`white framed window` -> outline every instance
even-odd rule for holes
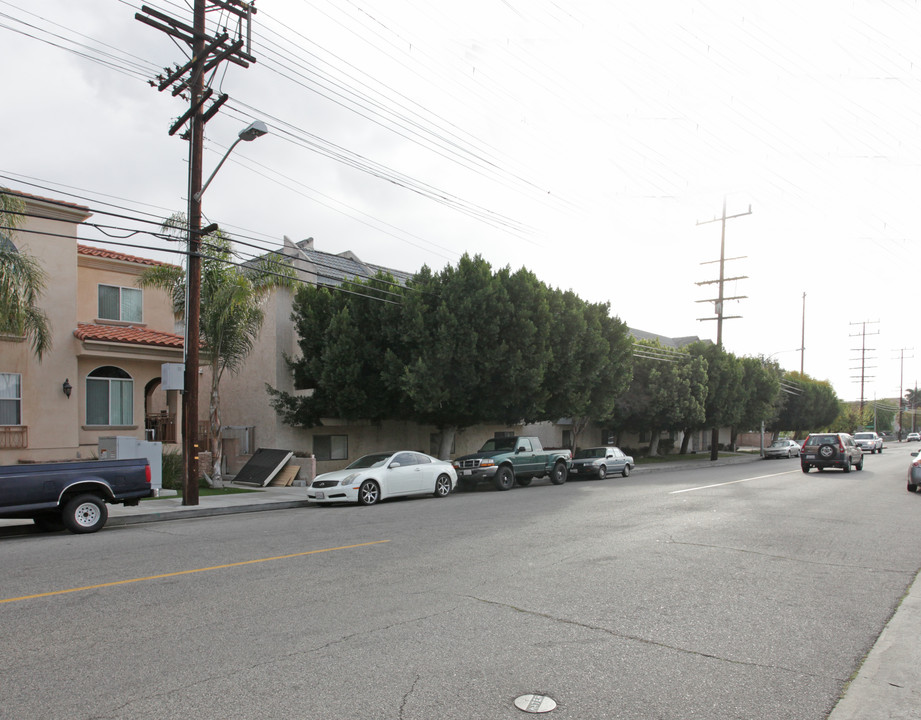
[[[348,435],[313,435],[313,452],[317,460],[343,460],[348,458]]]
[[[22,388],[22,376],[18,373],[0,373],[0,426],[21,426]]]
[[[133,425],[133,381],[128,373],[118,367],[106,366],[92,371],[86,378],[86,424],[100,426]]]
[[[98,289],[98,318],[103,319],[130,322],[142,322],[142,293],[141,289],[99,284]]]

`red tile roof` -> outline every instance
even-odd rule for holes
[[[74,332],[74,336],[81,341],[89,340],[181,349],[183,347],[184,337],[180,335],[131,326],[113,326],[79,323],[77,328]]]
[[[11,195],[18,196],[23,198],[30,199],[80,210],[89,213],[90,209],[86,206],[55,199],[48,198],[11,189],[3,188],[4,191]]]
[[[170,264],[151,259],[135,256],[100,248],[78,244],[77,249],[78,254],[90,256],[117,260],[153,266],[169,265]]]

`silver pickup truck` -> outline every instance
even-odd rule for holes
[[[106,461],[86,461],[0,466],[0,518],[32,519],[39,528],[45,530],[67,529],[74,533],[89,533],[101,530],[108,518],[107,502],[136,506],[141,498],[152,495],[150,466],[145,458]]]

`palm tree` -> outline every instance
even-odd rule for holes
[[[209,432],[214,470],[208,484],[214,487],[222,487],[221,459],[222,455],[220,401],[219,385],[225,371],[238,372],[254,345],[264,319],[263,300],[273,288],[293,287],[294,270],[285,262],[265,256],[241,265],[234,264],[230,238],[218,231],[202,239],[203,257],[202,261],[200,338],[211,367],[211,384],[209,406]],[[181,318],[185,312],[185,271],[177,266],[161,265],[147,270],[138,280],[138,286],[161,288],[170,294],[176,316]],[[186,218],[182,213],[174,215],[163,224],[163,229],[172,235],[185,236]]]
[[[46,274],[36,259],[18,250],[12,240],[12,232],[20,225],[25,206],[22,200],[0,188],[0,333],[29,338],[33,352],[40,361],[45,353],[51,349],[52,343],[51,327],[47,315],[36,305],[45,286]]]

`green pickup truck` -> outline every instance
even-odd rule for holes
[[[544,450],[538,437],[519,436],[488,439],[478,452],[458,457],[452,463],[457,472],[459,490],[471,490],[481,481],[491,481],[497,490],[509,490],[516,484],[526,487],[534,477],[548,476],[553,484],[562,484],[566,482],[572,459],[570,450]]]

